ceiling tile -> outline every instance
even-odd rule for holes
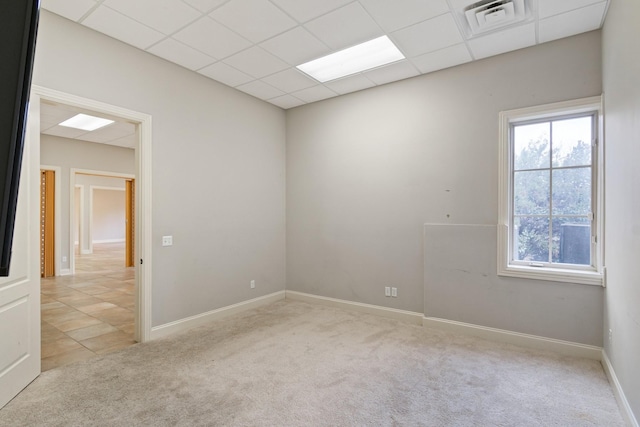
[[[261,47],[292,65],[298,65],[319,57],[329,53],[329,48],[301,26],[296,28],[275,37],[260,44]]]
[[[463,42],[463,40],[453,17],[451,14],[445,14],[392,33],[392,38],[403,53],[408,57],[416,56]]]
[[[44,134],[67,138],[74,139],[83,135],[87,133],[87,131],[66,127],[60,126],[56,126],[49,129]]]
[[[305,102],[298,99],[290,95],[286,95],[270,99],[267,101],[284,109],[294,108],[305,103]]]
[[[204,54],[192,48],[170,38],[168,38],[153,46],[148,51],[153,54],[175,63],[191,70],[196,70],[213,63],[215,59]]]
[[[60,106],[47,103],[41,101],[41,116],[49,118],[54,121],[58,120],[56,124],[61,122],[77,114],[75,111],[71,111],[67,109],[60,108]]]
[[[83,21],[83,24],[95,30],[139,48],[144,49],[164,38],[163,34],[125,16],[118,12],[104,6],[100,6]]]
[[[62,1],[58,0],[42,0],[41,7],[66,18],[75,21],[77,21],[92,8],[96,5],[96,0],[66,0]]]
[[[197,9],[202,12],[207,13],[227,2],[227,0],[182,0],[186,3]]]
[[[276,4],[286,12],[297,20],[302,23],[310,20],[347,4],[353,0],[320,0],[272,0],[272,3]]]
[[[412,77],[418,75],[419,73],[413,65],[407,60],[403,60],[395,63],[380,67],[364,73],[366,77],[378,85],[380,85]]]
[[[347,77],[325,83],[325,87],[326,86],[339,94],[344,94],[361,90],[369,88],[375,86],[375,83],[374,83],[362,74],[358,74],[356,75]]]
[[[53,127],[57,126],[60,121],[55,120],[49,117],[47,117],[41,114],[40,123],[41,133],[46,133],[47,130]]]
[[[594,5],[575,10],[548,18],[539,21],[539,42],[542,43],[570,36],[597,29],[599,28],[606,10],[606,3],[599,3]]]
[[[288,69],[264,78],[262,80],[271,85],[287,93],[289,93],[310,87],[318,84],[318,82],[308,77],[293,67]]]
[[[225,63],[258,79],[285,69],[289,67],[288,65],[279,59],[257,46],[248,49],[230,57],[224,60]]]
[[[284,92],[281,91],[261,81],[257,80],[243,85],[240,85],[235,88],[256,97],[265,100],[276,97],[284,95]]]
[[[251,46],[251,42],[243,38],[227,28],[208,17],[204,17],[175,34],[174,38],[214,58],[221,59],[236,53]]]
[[[446,0],[395,0],[391,1],[387,0],[359,0],[382,28],[387,32],[391,32],[443,14],[449,12],[449,8]]]
[[[122,147],[127,148],[135,149],[138,143],[138,138],[136,134],[131,135],[127,136],[115,140],[109,141],[109,145],[113,145]]]
[[[411,59],[411,60],[420,71],[422,73],[426,73],[451,67],[472,61],[471,56],[465,44],[463,43],[443,49],[425,54]]]
[[[564,0],[560,1],[556,0],[538,0],[538,16],[540,20],[548,17],[584,7],[597,3],[606,3],[606,1],[600,0]]]
[[[105,0],[103,4],[124,14],[137,21],[166,34],[170,34],[174,32],[200,16],[199,12],[179,0]]]
[[[213,79],[229,86],[234,87],[250,81],[254,79],[250,76],[221,62],[218,62],[199,70],[198,73]]]
[[[209,16],[255,43],[258,43],[296,26],[296,22],[267,0],[232,0],[214,11]]]
[[[316,86],[298,91],[290,94],[308,103],[317,101],[337,96],[337,94],[323,85]]]
[[[118,122],[100,129],[82,135],[82,140],[93,142],[104,143],[119,139],[128,136],[137,134],[136,133],[135,125],[123,122]]]
[[[365,41],[370,40],[385,34],[370,16],[358,2],[355,2],[311,21],[304,26],[323,42],[334,49],[343,49]]]
[[[530,23],[505,30],[485,36],[469,40],[468,44],[475,58],[479,59],[531,46],[536,44],[535,29],[535,23]]]

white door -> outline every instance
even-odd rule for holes
[[[40,143],[39,138],[40,98],[32,95],[21,175],[10,269],[10,276],[0,278],[0,409],[40,374],[40,286],[39,251],[39,165]]]

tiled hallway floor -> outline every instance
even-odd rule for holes
[[[134,268],[124,268],[124,243],[94,244],[92,255],[76,255],[76,274],[72,276],[61,276],[42,279],[41,285],[42,351],[42,371],[114,351],[135,343],[134,338]]]

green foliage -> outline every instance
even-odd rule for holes
[[[563,224],[588,223],[587,217],[591,210],[591,146],[581,140],[566,154],[555,148],[551,154],[549,140],[541,138],[537,140],[531,140],[519,153],[515,153],[514,165],[516,170],[514,174],[514,213],[518,216],[514,219],[516,256],[518,260],[548,262],[550,250],[552,262],[560,262],[561,229]],[[570,169],[548,169],[552,159],[554,168],[575,167]],[[548,214],[552,205],[552,221],[550,225]],[[567,215],[584,215],[584,218],[564,217]],[[550,226],[553,234],[550,240]],[[521,169],[540,169],[531,171]],[[552,186],[550,195],[550,182]],[[532,215],[545,215],[544,217]]]

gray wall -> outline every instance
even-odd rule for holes
[[[434,223],[495,225],[497,221],[498,112],[504,110],[601,94],[601,67],[600,32],[592,32],[380,87],[296,108],[287,112],[287,289],[354,301],[420,312],[425,310],[423,250],[423,224]],[[545,316],[549,318],[550,327],[536,327],[539,335],[598,345],[602,342],[602,289],[581,285],[519,281],[514,287],[505,289],[533,307],[516,324],[509,322],[511,308],[502,306],[494,307],[499,313],[482,313],[477,307],[490,306],[491,293],[487,288],[477,294],[483,301],[466,301],[460,296],[453,295],[459,310],[471,313],[470,321],[487,325],[489,317],[501,319],[490,326],[514,331]],[[561,321],[583,310],[585,301],[587,308],[597,308],[576,331],[561,325]],[[398,298],[386,298],[383,291],[385,286],[398,286]],[[456,319],[455,312],[441,312],[440,317]],[[554,310],[549,310],[546,303],[554,299]],[[432,301],[446,305],[452,301]]]
[[[602,288],[595,286],[561,283],[497,276],[497,225],[436,225],[426,224],[425,229],[424,249],[425,263],[425,316],[441,318],[558,339],[600,346],[602,341],[602,321],[603,315]]]
[[[608,282],[605,294],[605,348],[636,417],[640,418],[640,293],[640,173],[640,82],[640,51],[638,43],[640,39],[640,3],[635,0],[616,0],[611,2],[603,31],[603,81],[605,100],[606,221],[605,226],[605,259]],[[612,339],[609,343],[608,329],[612,329]]]
[[[61,234],[60,238],[61,244],[61,259],[66,256],[67,262],[61,262],[61,270],[69,269],[70,249],[69,239],[70,235],[69,229],[70,225],[70,172],[71,168],[130,174],[135,174],[135,152],[131,149],[90,142],[76,140],[41,134],[41,164],[49,166],[59,166],[61,170],[61,177],[55,179],[61,179]],[[88,185],[85,189],[85,203],[88,208]],[[88,209],[85,209],[85,213],[88,219]],[[88,240],[84,246],[88,248]]]
[[[95,221],[91,224],[91,216],[92,212],[90,200],[91,196],[91,186],[118,188],[123,190],[120,194],[124,204],[125,194],[125,179],[112,177],[87,175],[83,174],[76,174],[75,181],[75,185],[82,185],[81,191],[83,191],[82,200],[84,204],[82,212],[85,215],[74,224],[74,228],[78,228],[79,224],[82,228],[82,235],[80,245],[80,250],[84,253],[90,253],[91,246],[90,241],[96,239],[95,234],[90,230],[90,226],[96,227]],[[124,223],[124,214],[125,206],[122,204],[122,220]],[[124,235],[124,224],[122,231]],[[94,212],[96,207],[94,203]]]
[[[126,196],[124,191],[94,188],[93,193],[91,234],[92,243],[110,243],[116,241],[121,242],[125,242],[125,230],[126,224],[125,219],[126,211]]]
[[[33,80],[35,84],[153,115],[153,146],[152,150],[153,186],[152,200],[153,238],[152,322],[155,326],[285,289],[285,115],[282,110],[180,67],[50,13],[42,10]],[[174,246],[162,248],[162,235],[174,235]],[[250,279],[256,279],[256,289],[250,290]]]

